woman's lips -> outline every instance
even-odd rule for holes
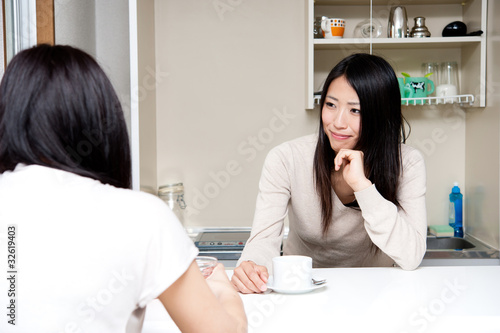
[[[333,138],[337,140],[345,140],[350,138],[350,136],[348,135],[344,135],[332,132],[330,132]]]

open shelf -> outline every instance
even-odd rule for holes
[[[306,15],[307,74],[306,91],[306,109],[313,109],[317,103],[317,98],[314,93],[320,86],[332,66],[349,54],[360,52],[375,54],[388,60],[396,72],[417,73],[420,69],[419,64],[430,61],[437,62],[454,61],[458,63],[459,85],[463,92],[474,93],[474,97],[459,97],[455,103],[466,108],[475,107],[486,107],[486,51],[488,0],[400,0],[396,2],[387,0],[307,0]],[[364,20],[373,19],[385,22],[390,9],[394,5],[408,6],[408,17],[422,16],[427,18],[434,37],[418,38],[387,38],[383,31],[379,38],[359,38],[354,28],[346,30],[345,38],[332,39],[314,38],[315,18],[323,15],[343,18],[352,23],[351,27]],[[465,22],[470,31],[480,30],[484,33],[480,36],[440,37],[443,27],[454,20]],[[426,100],[412,103],[419,105],[432,105],[447,104],[442,100],[430,98]]]

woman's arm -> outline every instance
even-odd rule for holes
[[[212,332],[216,333],[229,332],[233,332],[242,333],[247,332],[247,322],[243,304],[238,294],[230,283],[222,264],[218,264],[212,275],[205,280],[200,272],[196,262],[193,261],[187,271],[169,287],[158,297],[176,324],[182,332]]]
[[[291,154],[285,145],[281,145],[271,150],[266,158],[259,183],[259,192],[257,197],[256,206],[251,234],[249,238],[238,262],[239,265],[245,261],[250,260],[259,265],[266,266],[269,271],[271,268],[272,258],[280,255],[280,250],[284,232],[284,220],[288,213],[287,208],[291,193],[290,184],[290,163],[287,159]]]
[[[280,250],[284,232],[284,220],[287,214],[287,206],[290,199],[290,164],[286,158],[286,154],[290,157],[290,153],[285,153],[286,148],[282,145],[271,150],[266,158],[260,180],[252,231],[240,258],[231,280],[236,289],[243,293],[259,293],[267,289],[266,284],[272,262],[272,258],[280,255]]]
[[[373,243],[396,262],[402,269],[409,270],[417,268],[420,264],[426,251],[426,235],[427,225],[425,200],[426,186],[426,174],[423,156],[415,149],[406,146],[407,151],[403,153],[403,168],[399,183],[397,196],[400,208],[389,201],[384,199],[376,189],[376,184],[355,193],[359,205],[365,222],[365,228]]]

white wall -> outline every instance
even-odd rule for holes
[[[0,47],[0,80],[3,75],[4,71],[5,58],[4,55],[4,26],[3,9],[2,11],[0,7],[0,42],[1,40]]]
[[[88,0],[84,1],[74,0],[54,0],[54,7],[55,35],[55,40],[57,44],[64,44],[78,47],[96,57],[96,31],[95,0]]]
[[[128,1],[120,0],[96,0],[95,5],[96,56],[97,60],[108,75],[120,99],[130,132],[130,73],[129,30]]]
[[[499,226],[500,178],[499,172],[500,158],[500,67],[498,61],[500,54],[500,25],[497,19],[500,14],[500,3],[496,1],[488,1],[487,57],[487,107],[483,109],[472,109],[467,111],[466,134],[467,140],[466,151],[466,166],[467,188],[465,199],[467,213],[466,226],[468,232],[492,246],[498,249],[500,248]]]
[[[211,2],[156,0],[156,59],[160,70],[169,74],[157,90],[158,185],[181,180],[185,183],[187,203],[194,212],[188,220],[189,226],[251,226],[259,177],[264,158],[270,148],[286,140],[317,131],[318,110],[304,111],[305,71],[305,1],[248,1],[236,6],[223,7],[228,10],[219,15]],[[452,107],[423,109],[412,107],[403,110],[412,127],[409,143],[423,151],[428,171],[428,193],[427,200],[429,224],[447,224],[448,195],[454,180],[465,185],[465,114],[462,109]],[[282,131],[266,136],[275,112],[284,112],[292,115]],[[392,63],[401,63],[402,52],[378,51]],[[429,57],[428,53],[416,50],[415,55],[417,67]],[[444,50],[455,60],[460,61],[452,50]],[[231,168],[231,163],[235,164],[234,176],[224,170]],[[334,64],[326,62],[328,72]],[[329,54],[316,56],[317,61]],[[259,133],[266,142],[259,142]],[[450,165],[443,174],[444,165]]]
[[[54,0],[55,40],[56,44],[65,44],[80,48],[95,57],[111,80],[123,106],[127,126],[130,128],[130,69],[128,21],[128,2],[121,0],[87,0],[83,1],[77,0]]]
[[[140,162],[140,187],[142,191],[156,193],[157,189],[157,147],[156,114],[157,110],[156,101],[156,90],[157,80],[164,80],[161,76],[156,74],[155,41],[155,0],[142,0],[137,2],[137,21],[138,29],[141,33],[138,39],[138,74],[139,80],[137,89],[139,106],[139,128],[140,138],[139,142]]]
[[[265,156],[272,147],[284,141],[317,131],[318,110],[304,110],[305,72],[305,0],[207,1],[147,0],[138,5],[139,41],[139,88],[146,88],[146,96],[139,94],[141,127],[141,183],[153,190],[159,185],[180,181],[184,182],[187,202],[191,212],[186,226],[251,226],[260,173]],[[494,19],[499,13],[498,3],[490,2],[488,36],[488,108],[464,110],[453,106],[426,109],[408,107],[403,110],[412,127],[409,143],[422,151],[426,160],[428,192],[427,197],[429,224],[445,224],[447,220],[447,199],[452,183],[456,180],[465,185],[466,229],[498,249],[499,239],[499,125],[499,66],[493,62],[498,53],[499,26]],[[128,47],[123,45],[128,32],[119,30],[127,20],[126,6],[118,0],[107,3],[72,0],[56,0],[56,41],[78,46],[99,57],[124,96],[128,93]],[[400,54],[385,49],[385,55],[391,63],[400,63]],[[416,51],[417,63],[430,59],[428,54]]]
[[[157,88],[157,115],[158,185],[180,181],[185,185],[186,198],[190,211],[187,224],[191,226],[247,226],[251,225],[262,164],[269,149],[283,141],[314,132],[317,126],[317,112],[304,110],[305,68],[305,4],[303,0],[206,1],[184,0],[156,0],[155,16],[156,28],[156,55],[157,71],[164,74]],[[223,3],[223,8],[214,6]]]

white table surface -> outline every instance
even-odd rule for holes
[[[249,332],[308,332],[394,332],[403,333],[422,332],[457,333],[500,332],[500,266],[455,266],[453,267],[421,267],[414,271],[405,271],[399,268],[344,268],[314,269],[313,276],[327,278],[327,286],[308,293],[297,295],[287,295],[270,292],[262,294],[242,295],[249,324]],[[170,332],[179,332],[160,303],[156,301],[148,305],[143,331],[145,333]],[[233,271],[227,271],[230,277]]]

